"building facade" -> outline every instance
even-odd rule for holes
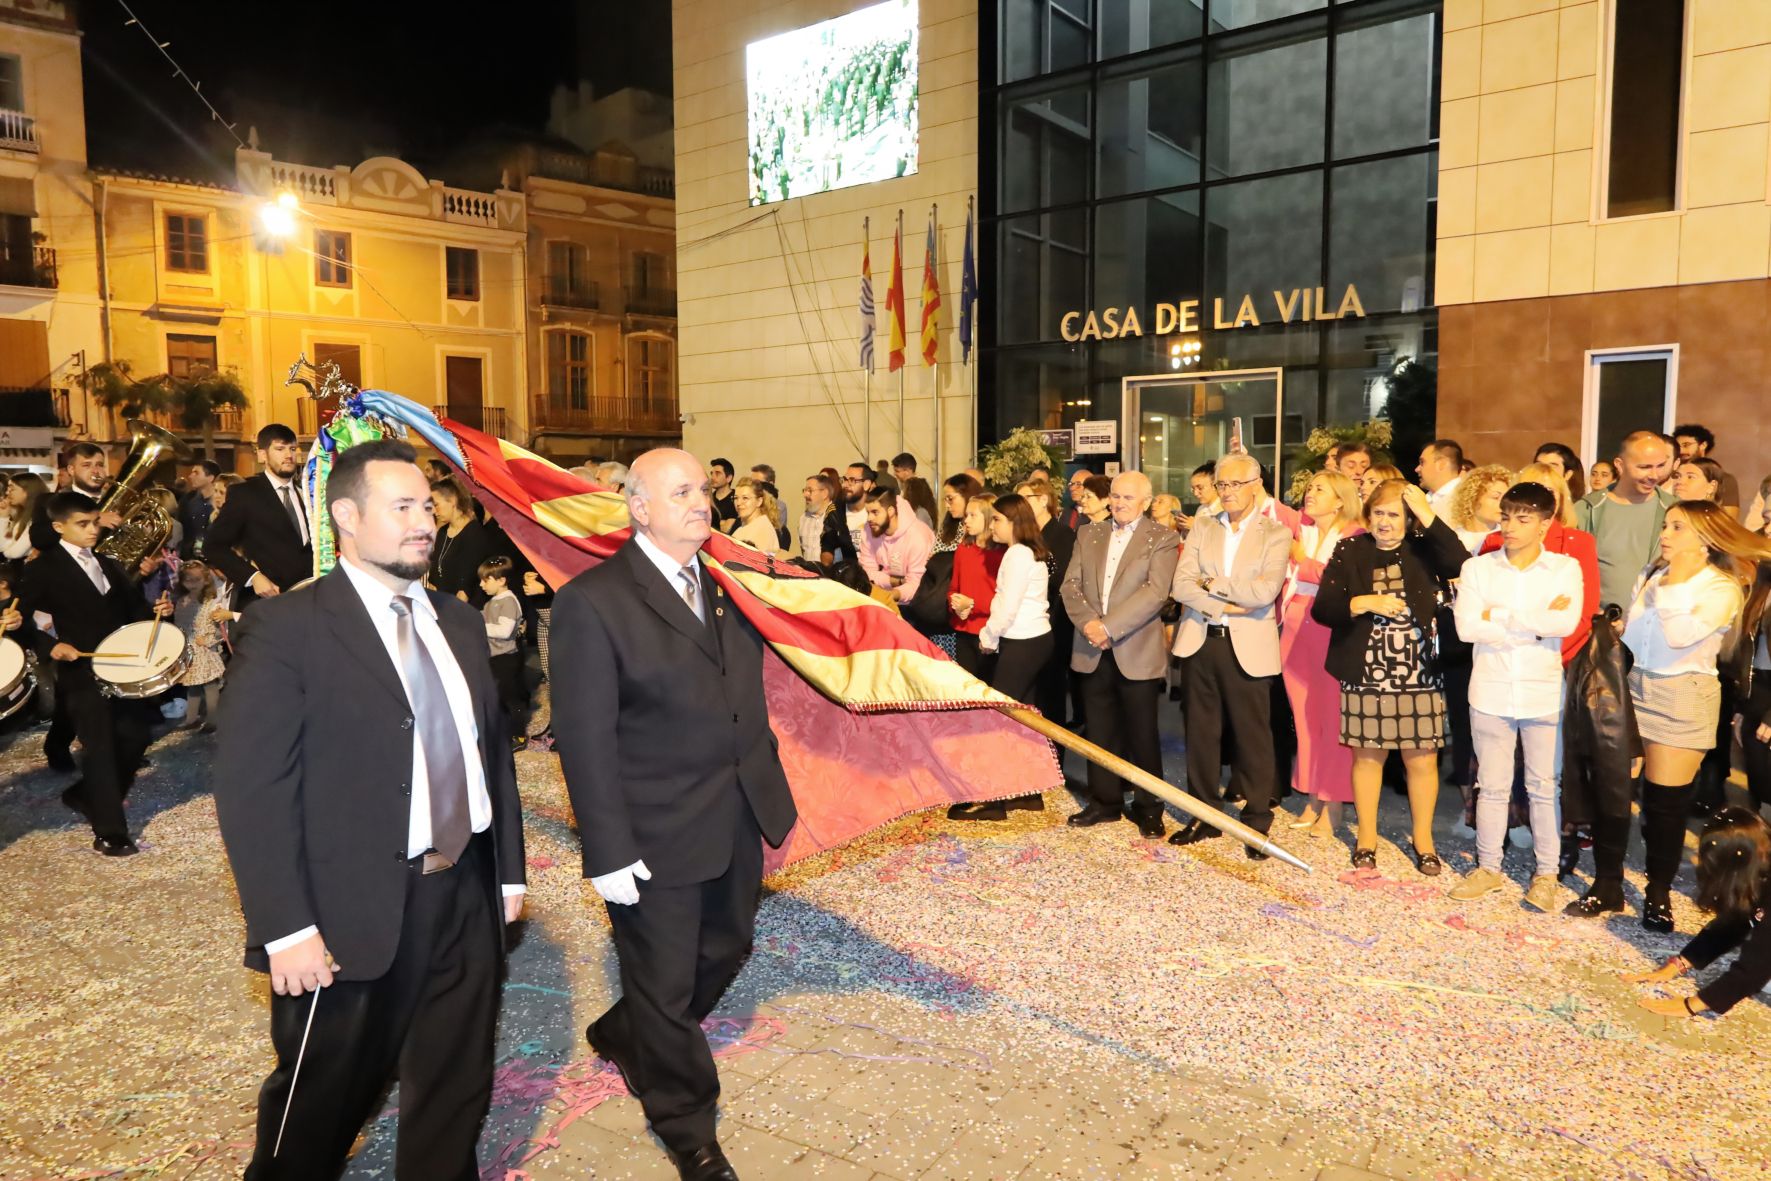
[[[861,6],[853,0],[673,0],[681,404],[684,445],[705,459],[726,455],[741,469],[758,462],[774,465],[786,490],[821,466],[912,452],[935,480],[970,463],[976,447],[972,368],[960,363],[956,309],[967,202],[976,191],[978,174],[978,0],[921,0],[919,7],[919,146],[914,174],[752,207],[747,122],[746,45],[845,14]],[[903,269],[908,302],[909,364],[898,373],[888,373],[885,301],[898,214],[903,213]],[[920,301],[930,210],[935,211],[938,273],[946,307],[933,368],[918,355]],[[870,378],[861,367],[858,334],[859,284],[864,243],[870,248],[874,299],[878,310],[877,371]]]
[[[1680,422],[1702,421],[1718,434],[1717,459],[1735,474],[1748,497],[1771,464],[1771,426],[1764,415],[1771,351],[1771,5],[1748,0],[1593,0],[1580,3],[1447,1],[1444,48],[1438,278],[1443,334],[1439,426],[1484,460],[1523,463],[1541,441],[1566,441],[1589,463],[1614,456],[1619,438],[1634,429],[1669,430]]]

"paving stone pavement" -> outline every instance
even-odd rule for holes
[[[1477,907],[1453,905],[1387,840],[1378,876],[1345,873],[1345,845],[1282,834],[1319,872],[1248,865],[1227,841],[1182,850],[1138,840],[1129,825],[1078,834],[1060,823],[1073,805],[1061,791],[1007,825],[968,826],[920,815],[772,879],[759,918],[757,950],[708,1025],[722,1076],[721,1140],[744,1178],[1130,1179],[1511,1181],[1517,1179],[1729,1181],[1771,1174],[1756,1135],[1771,1114],[1763,1083],[1771,1022],[1756,1002],[1722,1022],[1676,1024],[1640,1015],[1614,973],[1668,950],[1629,920],[1593,927],[1524,912],[1513,896]],[[255,1090],[269,1066],[264,982],[239,967],[240,919],[205,786],[212,739],[178,734],[159,742],[129,808],[147,851],[125,862],[96,858],[56,796],[66,779],[40,767],[41,729],[12,735],[0,763],[0,1179],[237,1177],[249,1151]],[[614,963],[601,910],[581,878],[555,759],[519,755],[530,854],[530,905],[509,964],[493,1104],[480,1149],[485,1181],[675,1177],[613,1069],[588,1053],[581,1030],[613,998]],[[395,1120],[373,1122],[346,1176],[390,1179]],[[1469,868],[1444,803],[1441,848],[1453,868]],[[1700,920],[1681,897],[1680,931]]]

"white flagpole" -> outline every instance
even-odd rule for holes
[[[930,367],[932,378],[931,394],[934,424],[933,439],[933,474],[936,479],[944,479],[941,473],[945,471],[941,461],[942,451],[942,419],[939,389],[939,339],[937,331],[936,360]],[[931,230],[938,235],[938,206],[931,203]],[[933,256],[927,260],[927,265],[935,266],[939,251],[939,240],[935,236]]]

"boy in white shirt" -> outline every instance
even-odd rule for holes
[[[1561,640],[1577,629],[1582,598],[1582,575],[1576,558],[1546,551],[1542,545],[1556,510],[1555,494],[1541,484],[1526,482],[1512,486],[1502,498],[1499,526],[1503,549],[1469,559],[1461,570],[1454,616],[1460,637],[1474,646],[1469,694],[1472,733],[1479,762],[1477,817],[1477,869],[1449,892],[1453,900],[1468,901],[1503,887],[1508,880],[1500,873],[1514,773],[1515,746],[1523,747],[1530,821],[1536,864],[1525,902],[1545,912],[1556,903],[1560,831],[1557,802],[1559,728],[1563,703]]]
[[[523,609],[520,601],[508,586],[514,565],[509,557],[500,555],[485,560],[477,567],[482,591],[489,596],[482,608],[491,657],[491,664],[501,701],[512,728],[511,741],[514,749],[526,747],[524,728],[520,720],[529,702],[523,683],[523,656],[518,644],[518,635],[523,619]]]

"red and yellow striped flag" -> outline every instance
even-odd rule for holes
[[[910,812],[967,800],[1004,798],[1061,785],[1062,773],[1046,740],[992,708],[1015,703],[964,672],[884,604],[715,533],[703,548],[710,574],[769,645],[773,659],[765,658],[765,689],[774,729],[801,821],[780,850],[766,850],[769,869],[836,846]],[[457,447],[476,492],[550,585],[557,587],[614,552],[631,536],[624,500],[517,446],[446,419],[440,423]]]
[[[925,246],[925,263],[922,288],[921,349],[925,366],[935,366],[939,339],[941,300],[937,271],[935,210],[931,210]]]
[[[906,297],[902,261],[902,227],[900,214],[899,224],[894,237],[893,259],[886,303],[889,332],[889,355],[888,372],[896,371],[904,367],[906,348]]]

